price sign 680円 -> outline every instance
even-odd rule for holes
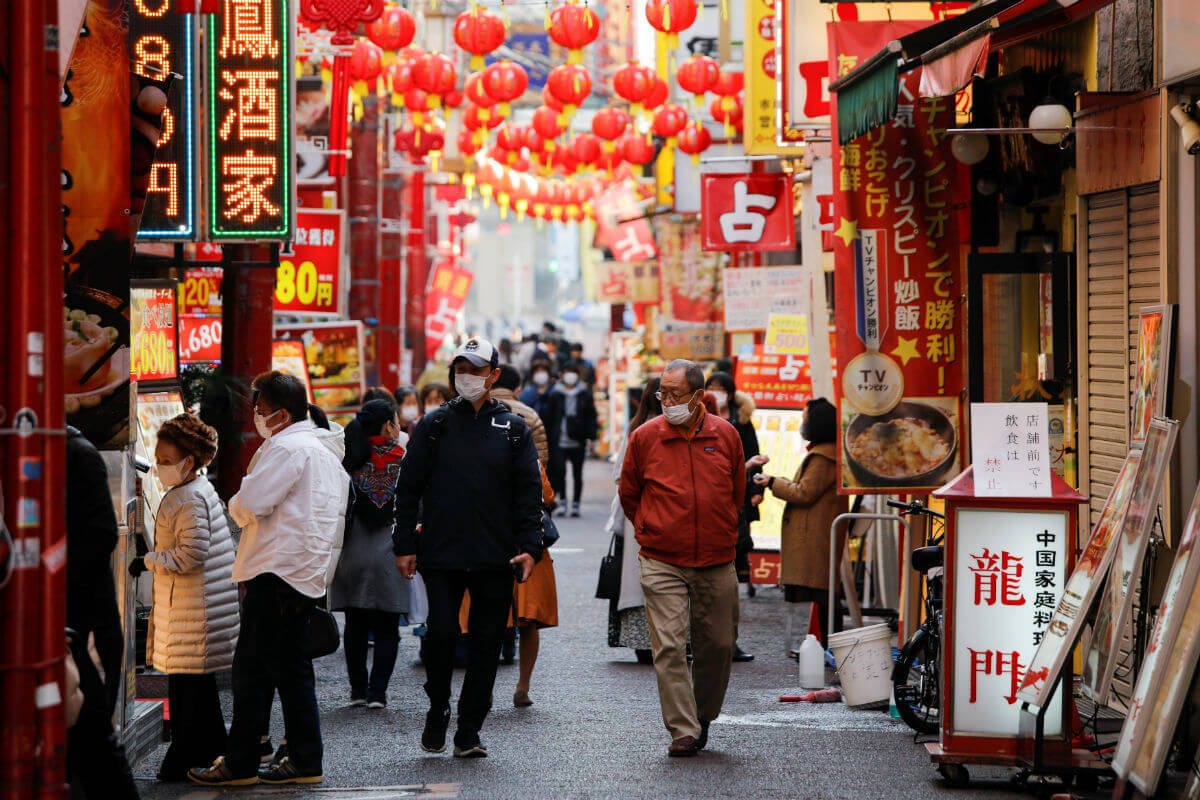
[[[276,279],[274,312],[304,316],[339,316],[343,298],[342,263],[344,235],[345,212],[341,210],[309,209],[297,209],[295,235],[291,249],[281,253]]]
[[[291,233],[292,123],[288,113],[291,103],[290,0],[221,0],[219,13],[212,14],[208,37],[208,125],[210,168],[208,215],[211,236],[215,240],[286,240]]]

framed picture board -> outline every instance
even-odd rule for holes
[[[1153,417],[1167,417],[1172,356],[1174,306],[1165,304],[1144,307],[1140,310],[1137,359],[1132,393],[1131,428],[1130,447],[1140,447],[1145,440]]]

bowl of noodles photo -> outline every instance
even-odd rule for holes
[[[946,413],[932,405],[910,401],[902,401],[888,413],[877,416],[856,414],[844,428],[843,445],[847,463],[857,481],[864,486],[917,487],[937,484],[955,460],[957,441],[953,423]]]

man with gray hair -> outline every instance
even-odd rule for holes
[[[729,679],[738,618],[737,578],[734,565],[738,517],[746,489],[745,459],[739,435],[730,423],[706,412],[703,402],[704,374],[698,363],[680,359],[671,362],[663,373],[658,395],[664,414],[640,426],[630,437],[620,480],[619,495],[625,514],[632,521],[638,543],[642,586],[664,722],[673,740],[667,752],[670,757],[694,757],[707,743],[710,723],[719,715]],[[685,654],[690,631],[694,663],[690,680]]]

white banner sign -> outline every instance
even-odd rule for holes
[[[730,331],[766,331],[771,314],[793,314],[808,315],[810,311],[810,294],[809,279],[801,266],[754,268],[726,268],[723,276],[725,300],[725,330]]]
[[[975,491],[976,496],[1001,497],[1046,497],[1051,495],[1051,464],[1049,452],[1048,406],[1044,403],[973,403],[971,407],[971,425]]]

